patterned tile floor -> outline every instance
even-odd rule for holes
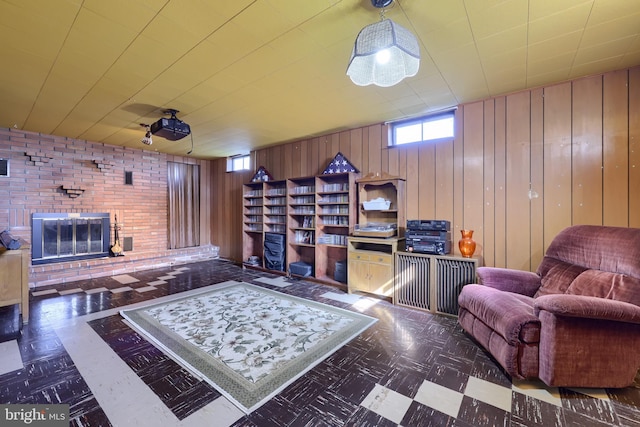
[[[640,426],[640,385],[619,390],[547,388],[536,382],[513,382],[458,326],[455,319],[400,307],[369,297],[356,298],[334,288],[303,281],[288,282],[281,277],[243,268],[222,259],[157,270],[152,270],[38,289],[31,297],[31,321],[20,330],[16,306],[0,308],[0,403],[68,403],[74,426],[290,426]],[[380,319],[377,323],[310,371],[253,413],[245,416],[213,388],[195,377],[142,338],[122,321],[118,313],[119,308],[190,291],[227,280],[245,281],[287,293],[362,312]]]

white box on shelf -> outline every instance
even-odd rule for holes
[[[363,206],[365,210],[388,210],[390,207],[391,201],[387,200],[383,198],[379,197],[380,198],[373,199],[369,201],[365,201],[363,202]]]

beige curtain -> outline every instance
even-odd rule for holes
[[[199,166],[172,162],[168,162],[168,201],[169,205],[168,216],[168,227],[169,249],[173,249],[196,246],[200,246],[200,191]]]

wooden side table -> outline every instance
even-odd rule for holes
[[[15,304],[19,304],[23,323],[28,323],[29,317],[29,275],[30,247],[24,246],[17,250],[12,250],[0,249],[0,306],[6,306]]]

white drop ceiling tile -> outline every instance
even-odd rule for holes
[[[546,40],[541,42],[529,45],[528,48],[529,61],[537,62],[544,59],[555,57],[559,55],[570,54],[574,57],[579,47],[582,33],[580,32],[573,32],[575,33],[568,34],[551,39]]]
[[[258,80],[267,75],[276,71],[285,65],[283,62],[283,57],[268,46],[264,46],[254,52],[250,55],[243,58],[230,66],[229,70],[235,74],[239,78],[249,83]]]
[[[176,52],[184,53],[184,51],[205,38],[210,33],[209,29],[202,30],[192,26],[185,26],[183,21],[174,19],[170,16],[160,14],[156,16],[150,21],[141,34],[149,40],[162,45],[162,49],[155,52],[163,51],[170,56],[174,56]]]
[[[472,31],[466,19],[462,19],[449,25],[445,28],[435,31],[422,31],[418,30],[420,38],[430,53],[434,55],[451,50],[457,49],[470,44],[474,42]]]
[[[609,21],[596,25],[590,25],[585,29],[582,44],[587,46],[599,44],[608,41],[614,41],[618,39],[623,39],[631,36],[636,37],[640,35],[640,13],[636,13],[622,18]]]
[[[621,60],[618,68],[622,68],[636,66],[640,63],[640,49],[635,49],[632,51],[630,51],[625,54]]]
[[[592,25],[602,23],[628,16],[636,15],[640,9],[640,2],[633,0],[594,0],[589,24]]]
[[[406,2],[402,3],[402,10],[410,17],[416,28],[421,32],[438,32],[444,30],[450,23],[462,20],[467,20],[467,13],[466,8],[467,3],[478,3],[473,0],[471,2],[467,1],[454,1],[414,2]]]
[[[270,0],[268,2],[275,11],[290,22],[296,24],[301,23],[328,9],[333,8],[338,1],[331,1],[317,2],[311,1],[301,2],[298,0]]]
[[[308,34],[296,28],[273,40],[269,45],[275,52],[277,52],[286,59],[287,63],[289,63],[315,54],[315,52],[323,50],[323,47],[317,44],[313,38]]]
[[[181,98],[188,99],[195,105],[200,106],[198,109],[204,108],[214,102],[215,102],[228,94],[230,88],[210,84],[211,80],[201,83],[181,94],[176,100],[181,102]]]
[[[68,31],[68,27],[61,27],[53,28],[48,25],[42,26],[38,23],[34,25],[31,21],[23,21],[22,25],[18,19],[18,28],[15,28],[15,19],[5,20],[0,25],[0,36],[3,41],[3,57],[10,53],[5,50],[9,49],[20,54],[27,54],[40,57],[49,62],[49,63],[54,61],[59,50],[64,41]],[[2,13],[2,9],[0,9],[0,14]]]
[[[140,36],[132,43],[131,47],[118,58],[109,72],[122,72],[143,77],[144,81],[150,81],[158,75],[184,54],[184,46],[179,50],[165,50],[164,45],[156,41],[145,36]],[[166,54],[162,55],[158,54],[158,50]]]
[[[324,47],[328,47],[345,40],[350,40],[352,44],[357,36],[359,31],[367,25],[377,22],[378,18],[377,14],[372,14],[368,13],[364,10],[355,10],[347,8],[346,1],[341,3],[314,17],[305,22],[299,24],[297,28],[306,33],[315,40],[317,44]]]
[[[434,59],[439,65],[439,69],[446,74],[451,73],[458,73],[463,70],[466,72],[482,72],[481,64],[475,44],[471,43],[457,47],[457,48],[434,54]]]
[[[552,39],[556,39],[564,35],[583,32],[585,27],[589,20],[589,14],[591,10],[590,4],[584,2],[584,4],[536,19],[532,19],[529,24],[528,33],[528,42],[534,44]],[[535,6],[539,2],[534,2]]]
[[[483,61],[483,69],[487,78],[487,80],[506,79],[514,80],[520,78],[524,80],[526,73],[527,60],[526,49],[521,49],[487,58]]]
[[[476,39],[476,44],[479,54],[483,57],[500,55],[512,51],[525,48],[527,44],[527,27],[523,25],[518,27],[509,29],[509,30],[480,39]]]
[[[0,5],[0,25],[12,29],[19,34],[44,41],[51,39],[56,40],[64,37],[75,19],[76,15],[80,9],[80,2],[62,2],[40,1],[12,1],[14,2],[3,1]]]
[[[225,1],[218,0],[214,1],[204,1],[184,3],[185,2],[166,2],[160,11],[158,18],[162,18],[172,24],[176,28],[169,31],[175,31],[179,33],[181,37],[187,32],[193,36],[196,42],[201,40],[209,36],[237,14],[241,13],[246,6],[252,2],[248,0],[237,1],[223,0]]]
[[[495,96],[507,94],[519,91],[523,89],[527,82],[526,76],[522,74],[518,75],[514,75],[513,73],[503,73],[503,75],[492,76],[490,80],[487,82],[491,96]]]
[[[268,42],[277,37],[283,32],[292,29],[292,24],[275,8],[273,8],[269,2],[260,1],[254,3],[249,7],[244,10],[234,18],[234,22],[245,32],[253,35],[264,42]]]
[[[533,2],[529,2],[529,14],[530,20],[534,21],[543,18],[575,9],[587,8],[590,11],[595,0],[538,0]]]
[[[575,56],[575,52],[569,52],[550,57],[539,57],[535,59],[532,56],[527,62],[527,77],[548,73],[551,70],[560,70],[567,75],[569,70],[573,64]],[[568,77],[565,77],[560,80],[564,80]]]
[[[586,47],[581,48],[577,53],[575,60],[576,65],[589,63],[593,62],[611,57],[622,57],[627,52],[629,47],[635,38],[637,36],[630,36],[622,40],[616,40]]]
[[[520,0],[507,0],[509,1],[489,2],[465,2],[466,9],[474,36],[476,39],[490,36],[499,33],[503,33],[513,28],[523,26],[527,24],[529,2],[524,2]]]
[[[563,82],[569,79],[569,70],[550,70],[549,72],[535,75],[527,75],[527,84],[531,87],[540,87],[559,82]]]
[[[3,90],[16,91],[24,91],[25,94],[32,92],[31,98],[36,94],[46,77],[51,66],[51,62],[47,59],[23,50],[19,49],[14,46],[3,46],[3,55],[10,56],[13,60],[2,64],[0,75],[0,80],[3,84]]]
[[[230,63],[220,57],[219,53],[211,43],[205,41],[187,53],[163,72],[169,79],[182,80],[186,82],[189,87],[193,87],[210,78]]]
[[[600,74],[604,70],[611,71],[619,69],[622,56],[618,56],[616,57],[611,57],[587,63],[575,64],[572,68],[569,78],[572,79],[594,74]]]
[[[139,32],[166,4],[166,0],[147,0],[144,2],[118,1],[114,8],[114,2],[95,1],[82,3],[83,8],[91,11],[97,15],[101,16],[115,24],[119,25],[132,31]]]
[[[222,52],[220,54],[223,58],[232,59],[236,59],[241,58],[249,54],[258,48],[264,45],[265,41],[261,38],[252,33],[247,32],[239,25],[234,21],[230,21],[221,27],[206,39]]]

